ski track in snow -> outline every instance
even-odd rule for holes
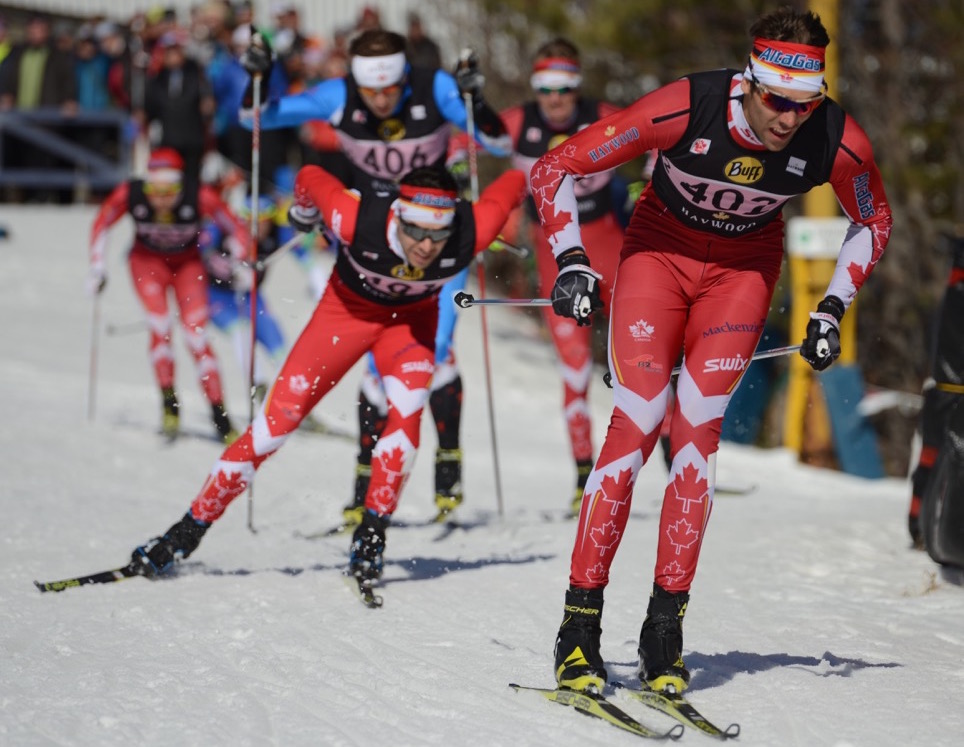
[[[524,316],[506,309],[488,310],[505,513],[497,512],[483,376],[479,309],[461,311],[457,343],[466,390],[463,422],[466,502],[457,515],[466,528],[394,527],[388,534],[382,610],[364,609],[342,580],[349,537],[309,540],[297,537],[336,524],[351,492],[355,446],[347,440],[297,432],[258,473],[254,489],[255,535],[246,530],[246,494],[229,508],[176,578],[151,582],[143,578],[40,595],[32,584],[124,565],[135,545],[165,530],[184,513],[221,450],[215,441],[190,437],[166,446],[159,437],[160,401],[148,367],[144,332],[99,337],[95,420],[87,419],[92,304],[83,291],[92,208],[0,206],[11,237],[0,242],[0,309],[5,317],[0,386],[5,393],[0,548],[0,744],[24,747],[55,745],[543,745],[636,744],[637,738],[526,693],[512,693],[507,683],[551,686],[553,642],[561,617],[575,523],[542,518],[566,510],[574,477],[561,420],[561,386],[551,350]],[[964,598],[960,574],[943,572],[923,554],[909,550],[904,520],[910,488],[905,480],[868,481],[799,465],[791,453],[723,444],[717,465],[720,484],[757,484],[750,495],[717,497],[685,625],[685,658],[692,672],[691,700],[717,724],[741,723],[740,745],[956,745],[964,726]],[[633,685],[638,635],[651,583],[664,470],[658,458],[640,472],[632,513],[606,595],[602,648],[612,681]],[[121,222],[111,236],[100,322],[120,325],[141,319],[124,258],[129,227]],[[288,258],[273,269],[264,291],[292,340],[312,309],[304,273]],[[424,418],[421,451],[396,518],[412,523],[432,516],[433,427]],[[183,426],[202,436],[213,429],[181,336],[175,332]],[[212,330],[234,420],[247,420],[242,371],[227,340]],[[355,429],[356,370],[317,409],[330,422]],[[597,450],[608,422],[610,396],[597,371],[591,392]],[[616,692],[611,699],[648,724],[669,729],[673,722]],[[688,729],[683,743],[710,743]]]

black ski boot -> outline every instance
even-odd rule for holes
[[[365,510],[361,522],[354,532],[350,551],[349,570],[357,579],[372,581],[376,580],[381,576],[383,568],[383,554],[385,546],[385,532],[390,520],[390,515],[380,515],[371,510]]]
[[[132,554],[132,563],[136,565],[140,574],[149,577],[155,577],[170,572],[176,562],[188,557],[198,546],[210,524],[194,519],[190,510],[161,537],[155,537],[144,545],[135,549]]]
[[[362,521],[365,510],[364,505],[371,477],[371,464],[356,463],[353,501],[343,508],[343,522],[346,527],[358,526]]]
[[[175,391],[173,387],[167,387],[162,389],[162,398],[163,406],[161,431],[163,436],[169,440],[173,441],[178,436],[179,428],[179,403]]]
[[[607,681],[607,673],[600,653],[601,615],[603,604],[603,589],[576,589],[570,587],[566,594],[563,620],[558,633],[555,645],[555,676],[559,687],[601,694]]]
[[[234,429],[224,407],[223,403],[214,403],[212,406],[212,420],[219,435],[226,445],[234,442],[239,436],[238,432]]]
[[[593,464],[592,460],[580,460],[576,462],[577,474],[577,484],[571,501],[570,510],[571,517],[578,517],[580,513],[585,487],[593,468]]]
[[[640,660],[639,679],[655,691],[673,691],[679,694],[687,687],[690,677],[682,658],[682,625],[689,599],[688,592],[671,593],[654,583],[646,617],[642,626],[638,651]]]
[[[435,471],[435,501],[438,512],[437,520],[442,520],[462,503],[463,497],[461,482],[462,453],[460,449],[444,449],[438,448],[436,452]]]

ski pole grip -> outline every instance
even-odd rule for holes
[[[475,300],[474,295],[461,291],[454,295],[453,300],[457,306],[464,309],[472,306]]]

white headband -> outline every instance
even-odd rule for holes
[[[539,70],[530,76],[530,84],[533,89],[537,90],[541,88],[553,89],[570,88],[578,88],[582,81],[581,75],[570,71],[554,69]]]
[[[405,75],[406,57],[404,51],[389,55],[368,57],[356,55],[352,57],[350,65],[352,75],[358,85],[362,87],[373,88],[383,88],[400,82]]]

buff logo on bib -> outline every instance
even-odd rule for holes
[[[764,166],[760,161],[754,158],[745,156],[729,161],[724,168],[724,173],[727,179],[733,182],[741,184],[751,184],[760,180],[764,174]]]
[[[386,142],[401,140],[405,138],[406,130],[402,121],[398,119],[392,118],[384,121],[378,125],[378,133],[380,138]]]
[[[407,264],[400,264],[402,265],[397,265],[391,269],[390,274],[394,277],[399,279],[413,281],[422,279],[425,275],[424,270],[413,267]]]

